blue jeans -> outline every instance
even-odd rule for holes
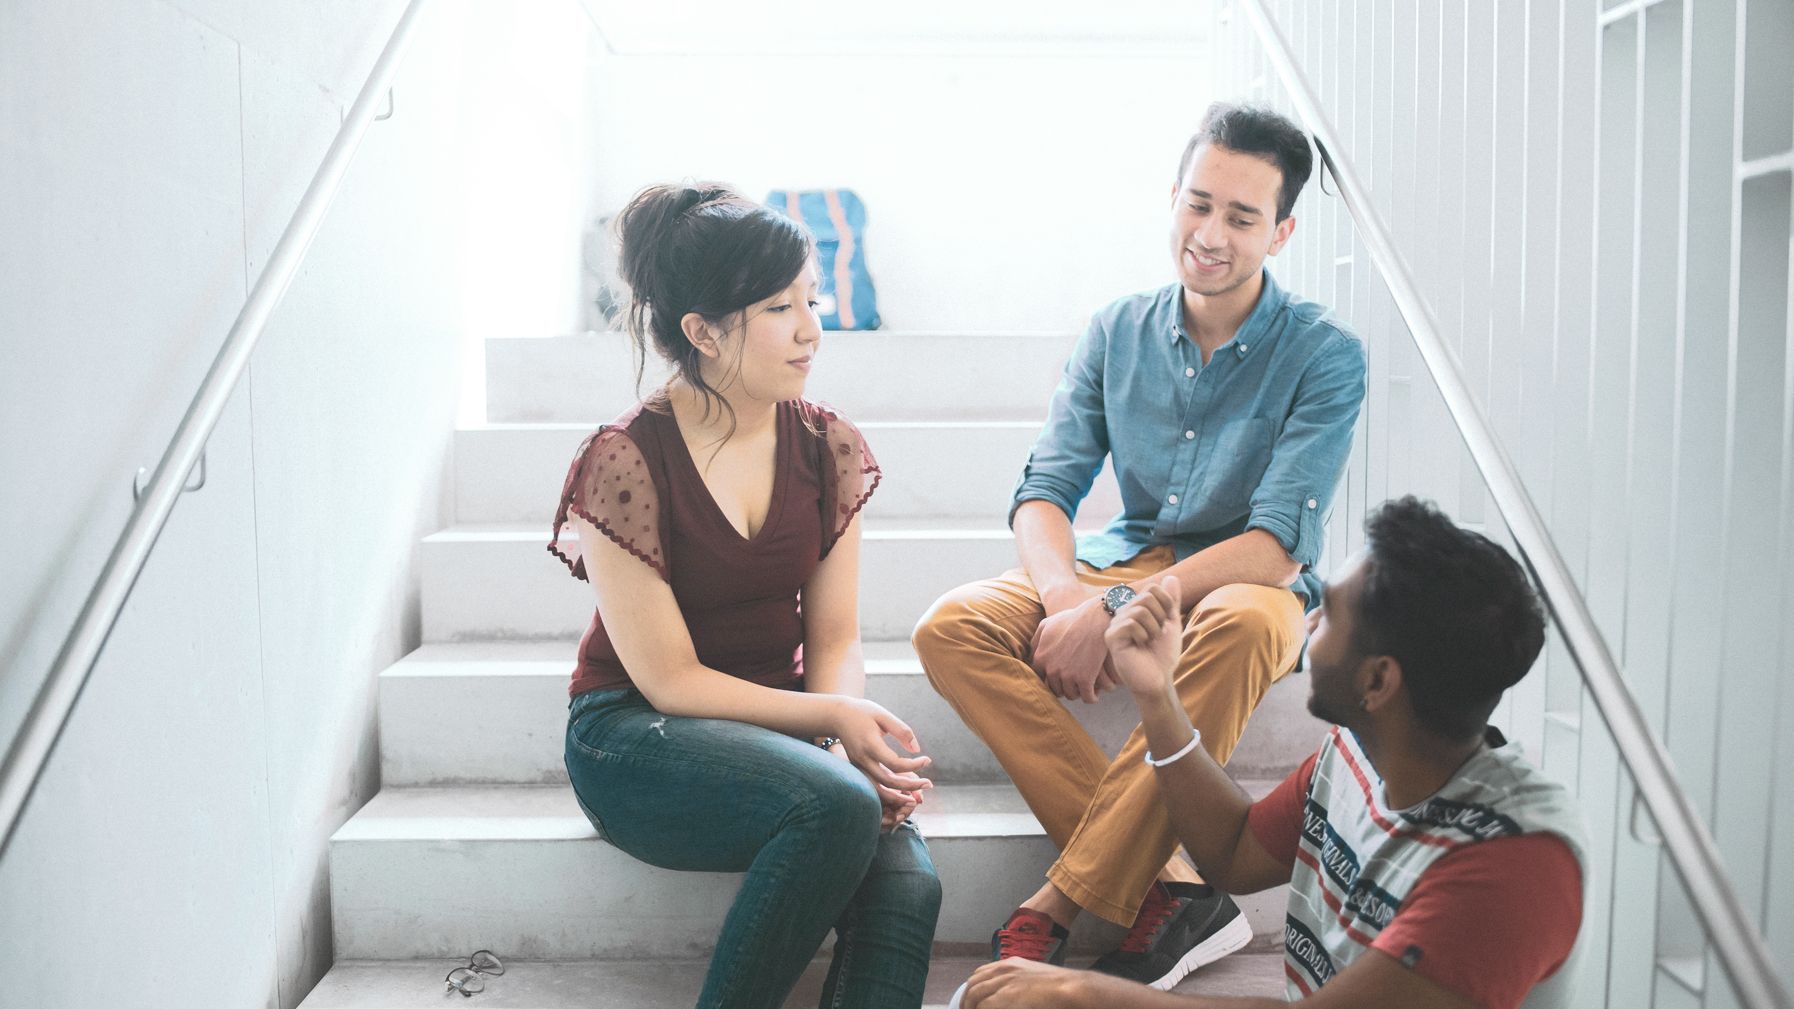
[[[826,1009],[920,1007],[940,898],[940,885],[924,842],[912,823],[881,834],[881,805],[868,779],[849,763],[804,741],[744,722],[662,716],[633,688],[582,693],[572,701],[564,755],[574,791],[601,834],[632,857],[667,869],[747,874],[725,918],[698,1006],[778,1009],[832,928],[838,937],[820,1004]]]

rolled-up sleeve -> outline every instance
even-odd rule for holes
[[[1318,561],[1324,523],[1350,453],[1354,427],[1365,393],[1366,367],[1363,346],[1355,337],[1340,331],[1311,361],[1297,387],[1293,407],[1273,447],[1271,461],[1251,498],[1247,529],[1260,528],[1272,534],[1295,561],[1307,569]]]
[[[1099,315],[1076,345],[1052,398],[1046,422],[1016,485],[1009,513],[1010,524],[1022,502],[1044,499],[1058,506],[1070,519],[1075,517],[1078,506],[1091,487],[1110,449],[1103,402],[1103,378],[1108,332]]]

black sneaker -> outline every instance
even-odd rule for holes
[[[1030,909],[1018,908],[1005,925],[992,935],[992,961],[1017,957],[1062,966],[1065,956],[1065,944],[1069,934],[1066,928],[1057,924],[1047,915]],[[953,994],[948,1004],[948,1009],[958,1009],[968,986],[963,983]]]
[[[1250,925],[1230,897],[1205,884],[1155,882],[1141,907],[1135,923],[1119,949],[1100,958],[1091,969],[1102,973],[1127,978],[1160,990],[1169,990],[1191,972],[1246,946],[1253,936]]]

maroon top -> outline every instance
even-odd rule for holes
[[[775,470],[770,510],[754,538],[744,539],[725,517],[702,480],[671,413],[662,405],[638,405],[584,440],[567,475],[548,548],[582,580],[587,576],[576,535],[560,540],[570,514],[585,519],[614,542],[655,570],[672,588],[701,664],[767,686],[794,688],[800,683],[803,629],[799,606],[799,591],[870,496],[881,477],[877,464],[856,427],[829,410],[801,399],[777,404]],[[605,630],[597,612],[581,641],[570,694],[633,685]]]

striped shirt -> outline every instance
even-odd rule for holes
[[[1253,806],[1250,823],[1262,846],[1292,868],[1285,936],[1286,994],[1292,1002],[1311,994],[1370,948],[1387,954],[1442,986],[1485,1006],[1552,1009],[1569,1006],[1585,878],[1583,827],[1567,792],[1526,763],[1518,747],[1490,728],[1488,741],[1439,791],[1413,807],[1392,811],[1383,802],[1383,782],[1351,733],[1335,727],[1320,750],[1268,797]]]

